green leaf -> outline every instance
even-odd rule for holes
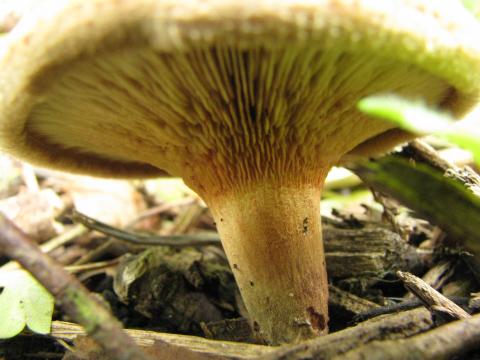
[[[403,129],[420,135],[433,134],[472,152],[476,162],[480,164],[480,123],[476,120],[455,121],[451,116],[428,107],[422,102],[408,100],[395,95],[375,95],[360,100],[357,105],[360,111],[368,115],[392,122],[399,127]]]
[[[50,293],[27,272],[23,270],[13,270],[11,271],[0,271],[0,286],[3,290],[0,295],[0,327],[0,338],[10,338],[21,332],[26,326],[35,333],[46,334],[50,332],[52,317],[54,306],[54,300]]]
[[[363,161],[353,165],[354,171],[360,178],[370,185],[392,196],[420,214],[433,224],[437,225],[475,254],[480,256],[480,197],[470,189],[452,178],[447,177],[440,171],[420,162],[413,162],[395,155],[390,155],[372,162]]]

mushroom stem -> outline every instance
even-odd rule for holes
[[[260,330],[261,336],[273,344],[296,342],[328,332],[328,287],[321,230],[320,207],[321,186],[308,185],[300,186],[275,185],[268,183],[255,186],[246,191],[221,196],[209,201],[209,205],[215,218],[222,242],[253,325]]]

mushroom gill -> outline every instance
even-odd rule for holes
[[[56,72],[57,79],[44,90],[45,95],[32,109],[24,127],[30,137],[69,151],[95,155],[113,160],[147,163],[182,178],[196,189],[211,187],[220,193],[245,186],[266,178],[307,178],[318,185],[323,169],[337,162],[340,157],[364,141],[387,130],[389,125],[368,118],[357,111],[355,105],[359,99],[370,94],[387,91],[423,99],[432,104],[439,104],[450,94],[451,88],[448,82],[410,64],[366,52],[350,52],[346,49],[324,49],[307,43],[281,46],[277,48],[256,47],[249,49],[217,46],[185,52],[165,53],[143,48],[123,49],[98,55],[93,59],[80,60]],[[32,87],[38,87],[34,81]]]

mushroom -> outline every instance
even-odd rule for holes
[[[328,332],[328,292],[320,222],[320,201],[322,185],[331,166],[346,159],[382,152],[411,136],[385,123],[368,118],[356,110],[356,103],[361,97],[380,92],[393,92],[409,98],[418,98],[459,115],[467,112],[475,103],[480,89],[480,44],[476,38],[480,28],[473,16],[455,1],[407,0],[384,1],[370,0],[248,0],[244,1],[222,0],[73,0],[47,2],[41,10],[24,17],[5,39],[0,56],[0,148],[34,164],[79,173],[111,177],[153,177],[167,174],[180,177],[205,200],[212,212],[252,323],[271,344],[293,342]]]

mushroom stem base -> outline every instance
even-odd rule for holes
[[[237,192],[208,201],[216,221],[222,242],[253,325],[264,339],[273,344],[296,342],[328,332],[328,288],[321,231],[320,208],[321,186],[277,186],[269,184],[263,184],[241,193]]]

